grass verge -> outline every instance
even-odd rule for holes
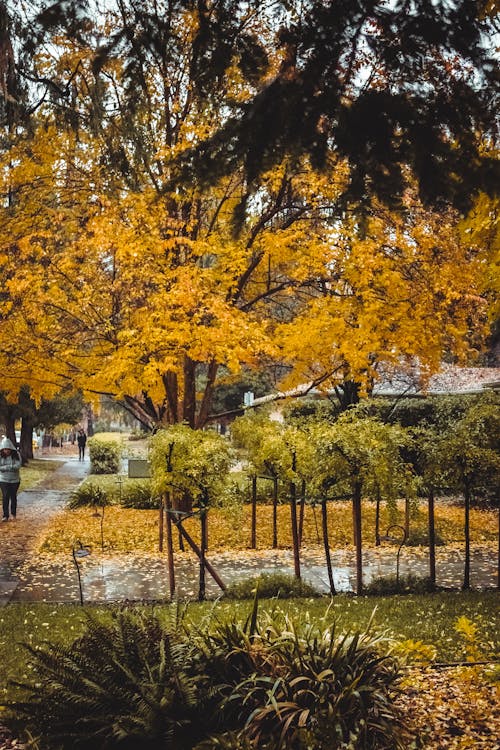
[[[60,467],[65,461],[38,459],[31,459],[28,465],[21,468],[21,491],[24,490],[30,489],[42,482],[46,476],[50,474]]]
[[[320,625],[323,618],[329,621],[335,617],[339,631],[364,630],[372,617],[374,629],[387,631],[396,642],[419,642],[432,647],[437,661],[459,661],[466,658],[468,645],[456,627],[459,618],[467,618],[475,624],[477,644],[483,654],[491,659],[500,657],[498,618],[499,595],[495,592],[448,592],[440,594],[381,597],[356,597],[340,595],[332,599],[324,597],[308,599],[262,600],[261,610],[276,607],[292,616],[298,622],[316,622]],[[82,633],[89,613],[107,617],[113,606],[90,606],[11,603],[0,610],[0,704],[17,696],[10,682],[31,677],[28,654],[21,644],[28,643],[35,647],[44,642],[69,644]],[[226,621],[234,616],[240,619],[246,618],[252,607],[251,601],[221,601],[186,604],[186,617],[192,622],[203,625],[211,616]],[[154,608],[166,619],[176,604],[141,605]]]

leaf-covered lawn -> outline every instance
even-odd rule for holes
[[[60,467],[64,461],[37,459],[31,459],[27,466],[23,466],[20,473],[21,479],[20,491],[30,489],[42,482],[45,477]]]
[[[428,750],[498,750],[500,743],[499,683],[485,680],[484,669],[465,667],[438,670],[434,669],[411,670],[401,684],[402,692],[397,701],[405,715],[407,725],[419,740],[413,747]]]
[[[123,552],[128,550],[151,552],[158,549],[159,512],[154,510],[137,510],[111,506],[106,508],[103,523],[105,547],[108,551]],[[88,544],[97,547],[101,546],[101,519],[89,508],[64,511],[50,522],[40,548],[44,552],[56,553],[69,551],[75,539],[85,539]],[[249,548],[251,539],[251,509],[248,505],[224,508],[211,508],[208,516],[210,551]],[[337,502],[329,506],[329,539],[331,548],[341,548],[352,544],[352,515],[350,503]],[[463,507],[450,503],[439,503],[436,512],[436,532],[446,544],[463,541]],[[497,512],[471,509],[471,540],[476,543],[493,542],[496,538],[498,525]],[[259,504],[257,512],[257,528],[256,541],[258,550],[272,547],[272,506]],[[306,507],[302,540],[305,546],[322,545],[320,508]],[[278,546],[287,548],[291,547],[290,508],[281,504],[278,508]],[[375,544],[375,508],[373,503],[365,502],[363,509],[363,530],[364,544]],[[426,535],[427,515],[423,506],[414,515],[411,524],[411,533]],[[403,523],[403,507],[399,506],[397,519],[391,518],[387,509],[382,508],[380,530],[383,535],[391,522]],[[199,520],[190,517],[184,523],[186,530],[199,542]],[[178,550],[178,535],[174,532],[174,547]]]

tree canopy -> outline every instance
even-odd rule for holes
[[[0,294],[0,360],[12,398],[24,383],[35,397],[53,394],[69,382],[87,393],[111,395],[150,428],[183,420],[193,427],[207,423],[218,374],[271,365],[292,384],[306,380],[315,385],[355,380],[369,390],[380,362],[419,357],[424,370],[436,369],[444,352],[466,359],[481,347],[486,330],[485,261],[481,230],[466,233],[457,213],[479,188],[488,190],[495,167],[493,133],[496,74],[488,50],[491,22],[476,3],[276,2],[116,1],[101,12],[78,0],[67,0],[33,11],[26,25],[22,7],[0,6],[3,57],[0,72],[3,126],[0,150],[0,264],[4,282]]]

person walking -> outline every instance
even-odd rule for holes
[[[86,434],[83,429],[79,429],[77,437],[77,441],[79,452],[79,460],[84,460],[86,442],[87,438]]]
[[[3,508],[3,515],[2,522],[8,522],[9,514],[13,521],[16,519],[17,509],[17,494],[20,483],[20,475],[21,459],[19,454],[11,440],[4,436],[0,441],[0,486],[2,494]]]

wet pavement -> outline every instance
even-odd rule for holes
[[[88,557],[75,561],[71,553],[57,556],[35,553],[47,521],[64,507],[72,490],[83,480],[88,471],[88,462],[79,462],[77,457],[71,457],[45,480],[42,487],[19,493],[18,521],[0,524],[0,605],[12,601],[78,602],[81,598],[86,602],[157,600],[170,600],[170,591],[166,553],[109,555],[94,549]],[[261,573],[282,572],[294,575],[293,554],[290,550],[239,550],[234,552],[207,554],[208,559],[226,585]],[[497,559],[494,545],[473,547],[471,554],[471,587],[476,588],[494,588],[497,584]],[[193,553],[175,553],[175,596],[181,599],[193,599],[198,597],[199,563]],[[436,550],[437,585],[459,589],[463,579],[463,548]],[[365,585],[376,577],[396,574],[396,556],[394,547],[366,548],[363,557]],[[301,550],[301,576],[321,593],[329,593],[329,582],[322,548]],[[355,586],[354,550],[331,551],[335,587],[337,591],[353,591]],[[422,548],[402,548],[399,573],[425,577],[428,573],[427,549]],[[223,593],[207,571],[206,576],[206,596],[213,599]]]

